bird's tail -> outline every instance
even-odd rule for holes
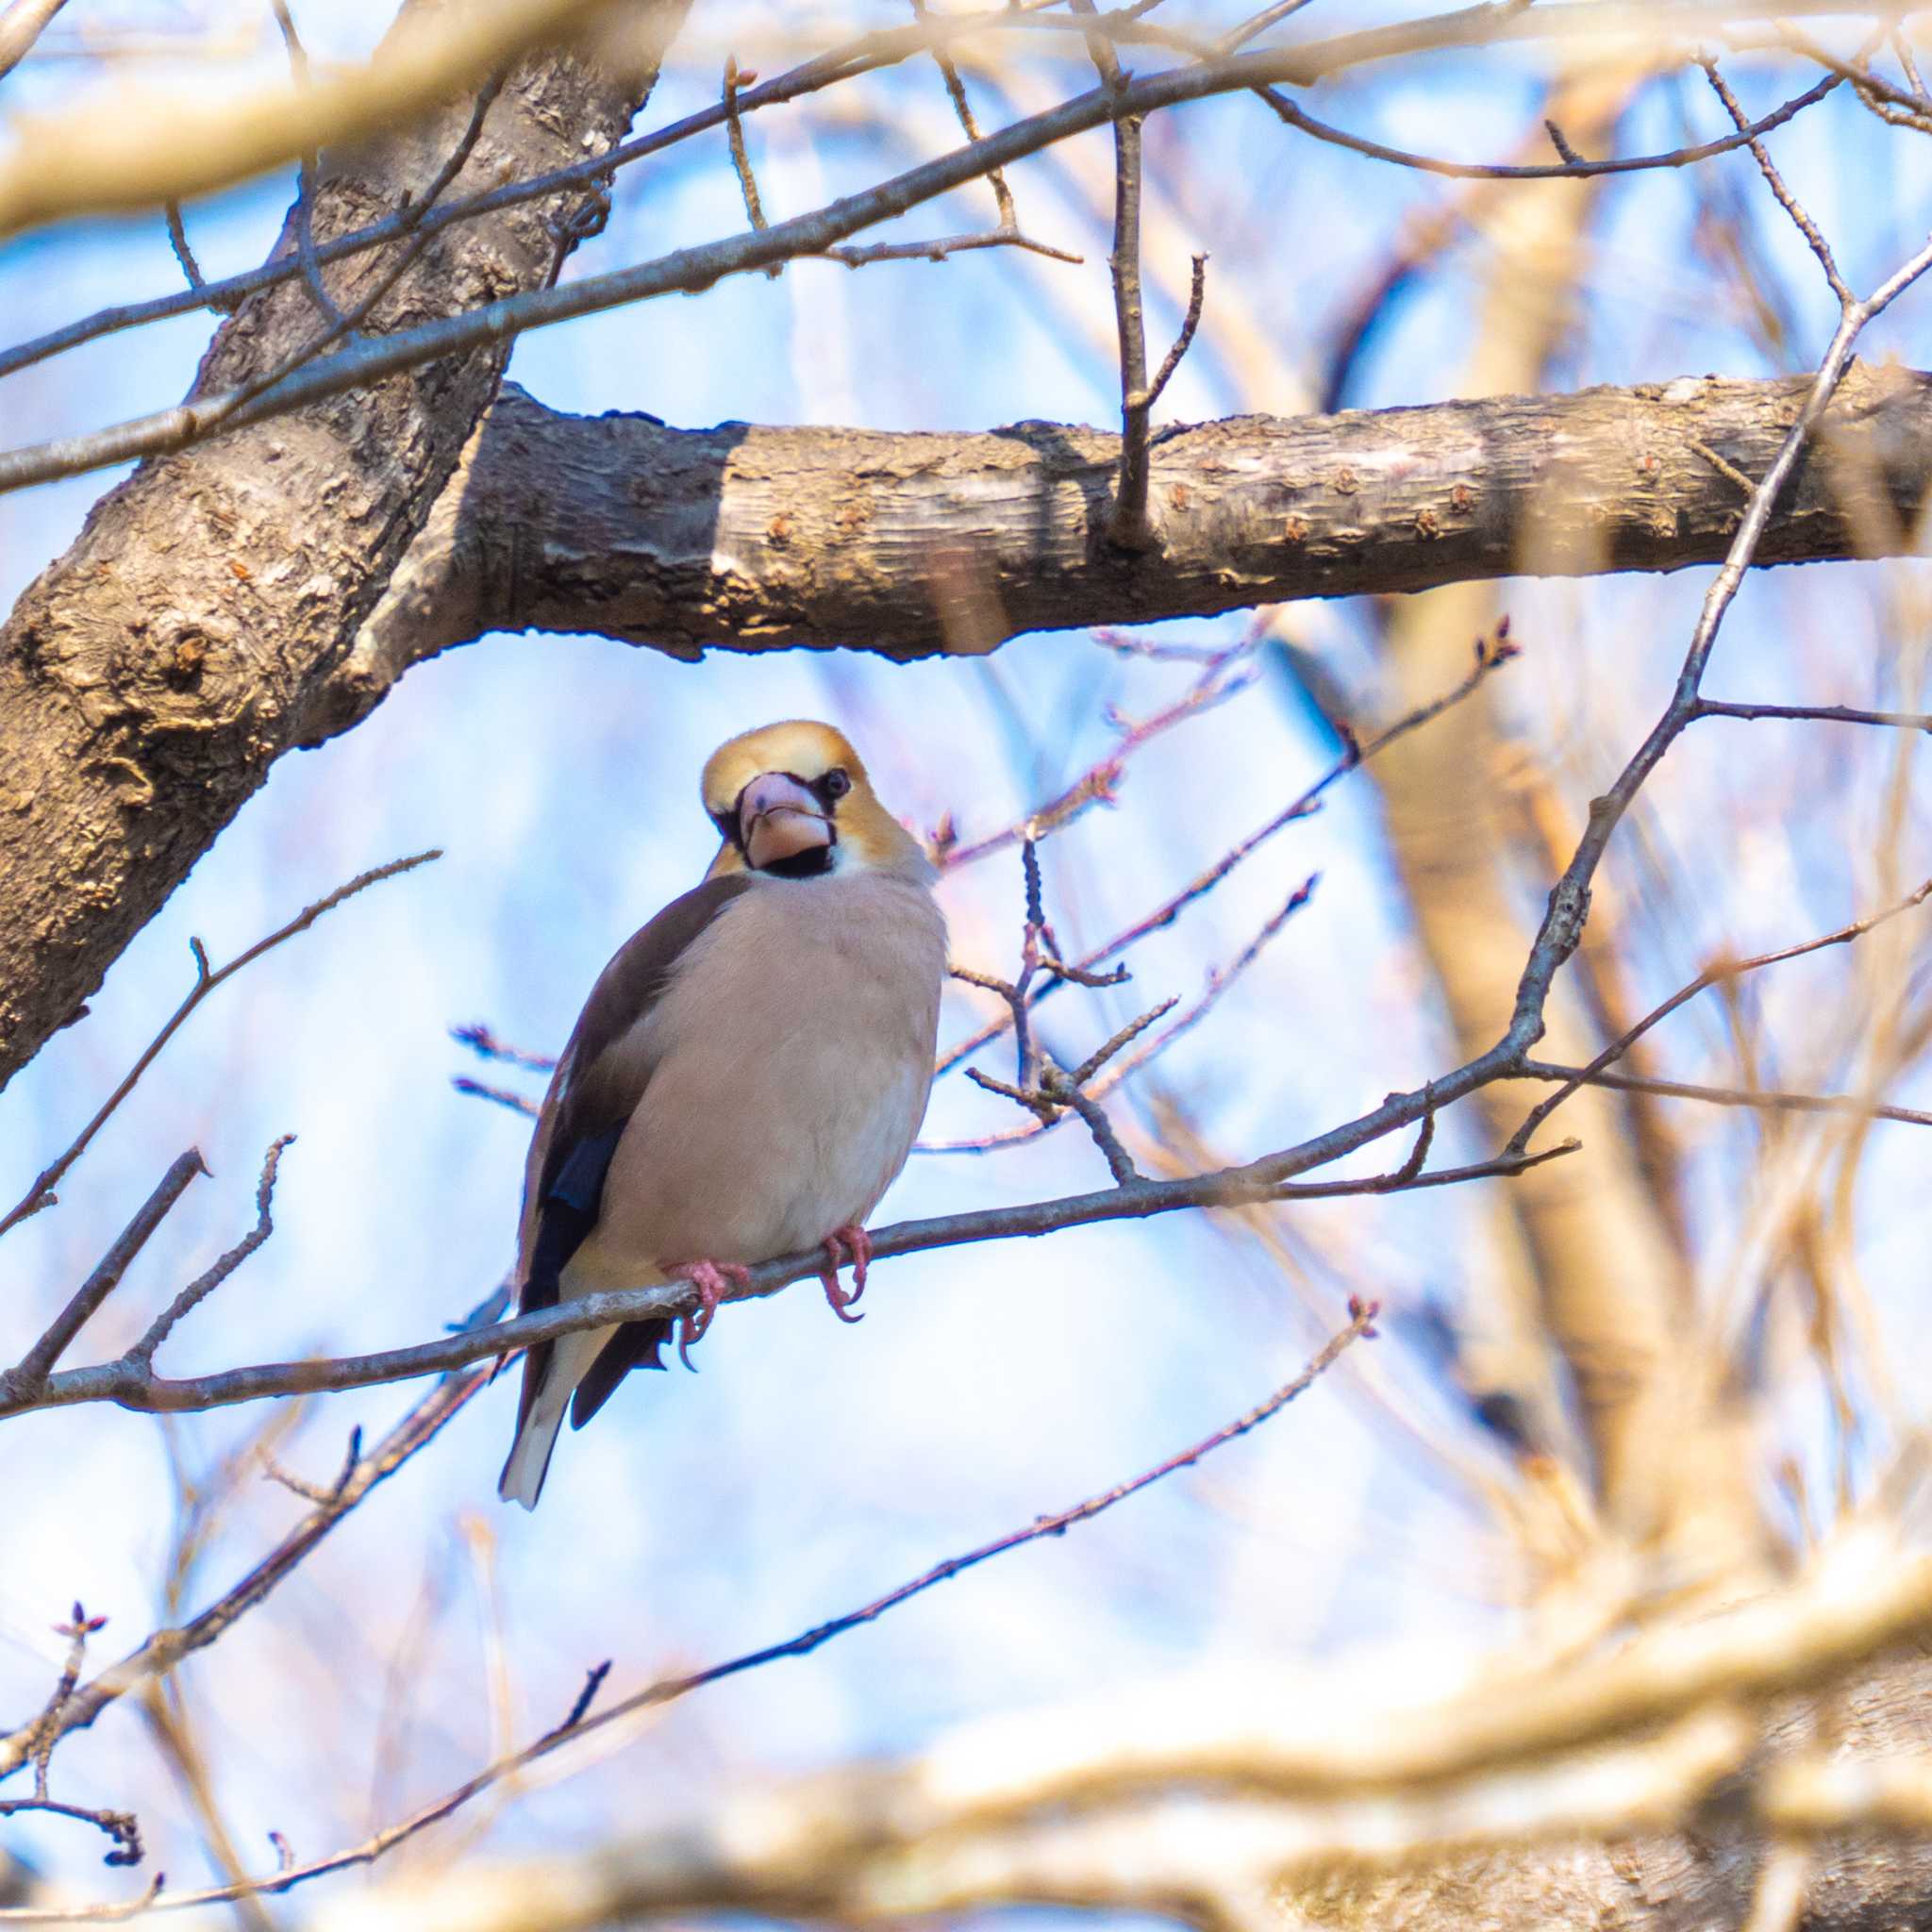
[[[509,1455],[499,1480],[499,1496],[535,1509],[559,1430],[575,1387],[615,1330],[598,1329],[567,1334],[553,1344],[537,1388],[524,1413]]]

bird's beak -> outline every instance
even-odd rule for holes
[[[741,792],[737,806],[744,854],[750,866],[760,870],[809,850],[827,846],[832,842],[833,829],[817,799],[797,780],[784,774],[764,773],[750,782]]]

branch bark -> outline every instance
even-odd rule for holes
[[[1162,509],[1162,552],[1127,558],[1105,541],[1120,439],[1093,429],[1032,422],[971,435],[724,425],[681,431],[641,415],[566,416],[508,385],[420,540],[346,659],[315,686],[305,731],[315,741],[358,722],[409,665],[494,629],[591,632],[690,657],[711,645],[741,649],[859,646],[905,660],[983,643],[989,608],[1001,633],[1198,615],[1302,598],[1394,592],[1514,575],[1667,570],[1723,559],[1745,495],[1710,456],[1747,477],[1763,474],[1802,403],[1805,382],[1681,379],[1673,383],[1294,419],[1247,417],[1165,431],[1153,443],[1153,491]],[[1766,534],[1761,561],[1850,558],[1912,520],[1932,489],[1932,375],[1856,369]]]
[[[78,541],[24,595],[0,638],[0,1084],[76,1010],[108,965],[293,742],[308,693],[338,666],[452,473],[466,439],[496,394],[505,349],[456,357],[144,466],[97,505]],[[502,211],[439,234],[375,308],[366,329],[384,334],[545,284],[602,208],[591,183],[573,196]],[[451,191],[554,167],[619,140],[655,75],[612,75],[568,55],[542,54],[511,72]],[[462,142],[473,104],[458,99],[418,127],[369,149],[326,157],[312,220],[326,241],[421,195]],[[314,308],[296,281],[256,296],[221,328],[201,369],[196,393],[219,393],[272,372],[316,339]],[[348,307],[394,272],[402,242],[342,269],[336,291]],[[653,0],[659,46],[681,20],[689,0]]]

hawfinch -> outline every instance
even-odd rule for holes
[[[527,1157],[517,1274],[521,1313],[590,1292],[690,1280],[700,1291],[700,1314],[685,1318],[682,1347],[705,1332],[728,1277],[743,1283],[749,1263],[824,1245],[825,1291],[842,1320],[862,1288],[869,1247],[860,1225],[905,1163],[927,1101],[946,954],[944,923],[931,894],[935,873],[917,841],[882,808],[850,742],[824,723],[790,720],[730,740],[705,765],[701,796],[724,841],[702,884],[673,902],[622,947],[598,978],[555,1072]],[[675,1324],[664,1317],[570,1334],[527,1352],[516,1436],[498,1490],[534,1508],[565,1411],[582,1427],[633,1367],[656,1368]],[[836,1269],[847,1255],[854,1263],[854,1291],[841,1291]]]

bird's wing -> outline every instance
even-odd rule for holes
[[[712,878],[671,903],[620,949],[598,978],[557,1070],[540,1115],[527,1169],[518,1271],[520,1314],[554,1306],[559,1298],[561,1272],[598,1220],[606,1172],[625,1125],[641,1098],[652,1071],[642,1025],[687,950],[732,901],[758,883],[741,874]],[[672,1330],[668,1319],[627,1324],[618,1331],[581,1381],[573,1405],[573,1423],[581,1427],[633,1365],[645,1359],[657,1366],[657,1350]],[[519,1427],[527,1416],[544,1378],[554,1344],[541,1343],[526,1353]]]

